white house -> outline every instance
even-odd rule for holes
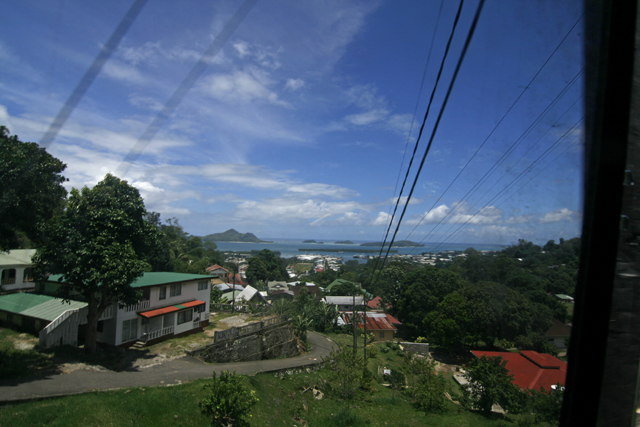
[[[147,342],[200,331],[209,324],[210,284],[211,276],[191,274],[154,272],[145,274],[130,285],[141,291],[141,300],[136,304],[120,308],[117,303],[109,307],[99,319],[97,341],[116,346],[126,346],[137,341]],[[86,308],[74,309],[78,316],[71,316],[71,310],[65,311],[55,320],[47,324],[40,332],[40,340],[43,347],[57,345],[60,337],[64,338],[62,342],[74,342],[73,338],[61,337],[59,329],[64,328],[67,333],[82,339],[83,329],[81,325],[86,324]],[[47,282],[39,285],[37,291],[46,294],[53,294],[58,286],[62,286],[58,280],[60,276],[51,276]],[[56,336],[55,340],[50,338]]]
[[[0,265],[1,287],[3,291],[10,291],[28,289],[33,289],[35,286],[32,274],[32,263],[31,258],[36,253],[35,249],[19,249],[6,252],[0,252]]]

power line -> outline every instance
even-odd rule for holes
[[[416,103],[414,110],[410,127],[408,132],[402,159],[394,189],[392,199],[395,197],[403,166],[407,151],[409,141],[410,141],[413,128],[424,85],[430,61],[435,39],[435,37],[439,24],[444,0],[441,0],[435,27],[434,28],[426,62],[423,73]],[[388,210],[391,211],[391,205]],[[384,240],[387,237],[383,237]]]
[[[487,180],[493,173],[499,165],[503,163],[508,157],[532,130],[551,110],[577,81],[584,71],[583,67],[573,78],[534,120],[520,136],[509,148],[467,192],[456,206],[447,213],[426,236],[419,243],[423,242],[439,228],[444,221],[458,211],[463,202],[473,195]],[[417,227],[433,208],[433,205],[421,219],[419,223],[414,227],[409,235],[413,233]],[[442,199],[443,194],[438,200]]]
[[[453,38],[457,27],[464,3],[464,0],[461,0],[453,23],[443,56],[430,97],[425,114],[407,170],[387,228],[383,240],[379,254],[374,265],[374,271],[376,270],[379,258],[381,257],[388,237],[399,205],[403,194],[406,183],[408,179],[413,162],[415,158],[421,137],[424,130],[425,124],[430,112],[432,106],[436,91],[438,87],[451,44]]]
[[[438,115],[433,127],[429,141],[423,156],[406,201],[403,210],[399,219],[391,241],[387,249],[378,277],[386,262],[389,252],[396,237],[410,201],[426,159],[438,129],[441,120],[445,110],[456,80],[474,33],[484,4],[484,0],[480,0],[461,52],[445,96]],[[425,116],[418,139],[420,139],[426,122],[427,116]]]
[[[472,216],[469,218],[452,233],[446,238],[440,242],[432,249],[429,251],[434,251],[447,241],[464,226],[479,214],[495,200],[516,183],[524,174],[528,173],[557,146],[565,139],[569,136],[569,134],[585,119],[583,117],[570,128],[553,144],[544,151],[529,167],[524,170],[499,192],[483,206]],[[456,226],[457,223],[451,226]]]
[[[545,67],[549,62],[584,16],[584,14],[582,14],[568,31],[553,51],[548,57],[519,95],[498,122],[489,134],[449,185],[434,203],[426,212],[424,216],[412,230],[409,234],[406,239],[411,235],[424,219],[428,213],[432,210],[458,179],[467,167],[501,124],[514,107],[519,101]],[[431,234],[429,233],[423,241]]]

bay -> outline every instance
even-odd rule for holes
[[[335,241],[328,241],[323,244],[311,243],[302,243],[304,239],[288,239],[262,238],[273,242],[268,243],[222,242],[215,242],[219,251],[246,251],[267,249],[280,252],[280,257],[289,258],[304,254],[314,254],[341,257],[344,262],[354,259],[353,255],[360,255],[366,252],[357,250],[373,250],[380,251],[379,247],[366,246],[362,247],[360,244],[368,242],[352,240],[354,245],[335,244]],[[425,247],[393,247],[392,250],[398,250],[390,254],[418,255],[424,252],[463,251],[470,247],[480,251],[501,251],[505,246],[496,244],[460,243],[446,243],[441,245],[425,243]],[[313,249],[310,251],[298,251],[302,249]],[[366,253],[368,255],[376,255],[377,253]],[[363,263],[367,260],[359,260]]]

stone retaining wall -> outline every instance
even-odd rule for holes
[[[283,323],[279,322],[266,327],[260,322],[240,328],[233,328],[235,332],[219,335],[229,338],[222,341],[216,332],[216,343],[193,351],[189,351],[188,354],[202,358],[204,361],[221,363],[269,359],[299,355],[298,342],[294,335],[290,319]],[[242,328],[246,328],[241,336],[239,336]]]

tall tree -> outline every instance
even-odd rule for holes
[[[10,136],[7,127],[0,126],[0,252],[19,247],[20,234],[24,233],[31,241],[40,242],[43,223],[61,211],[67,193],[62,184],[67,180],[61,174],[67,166],[33,142],[21,142],[15,135]]]
[[[145,219],[146,210],[138,190],[119,178],[109,174],[91,189],[85,187],[81,190],[72,189],[66,210],[47,225],[43,244],[34,257],[34,266],[41,279],[49,274],[62,274],[60,281],[68,286],[60,286],[60,296],[66,298],[78,294],[88,303],[87,326],[84,351],[94,354],[96,347],[98,317],[112,304],[129,305],[139,301],[138,292],[129,285],[151,267],[144,260],[149,250],[149,240],[158,229]]]

